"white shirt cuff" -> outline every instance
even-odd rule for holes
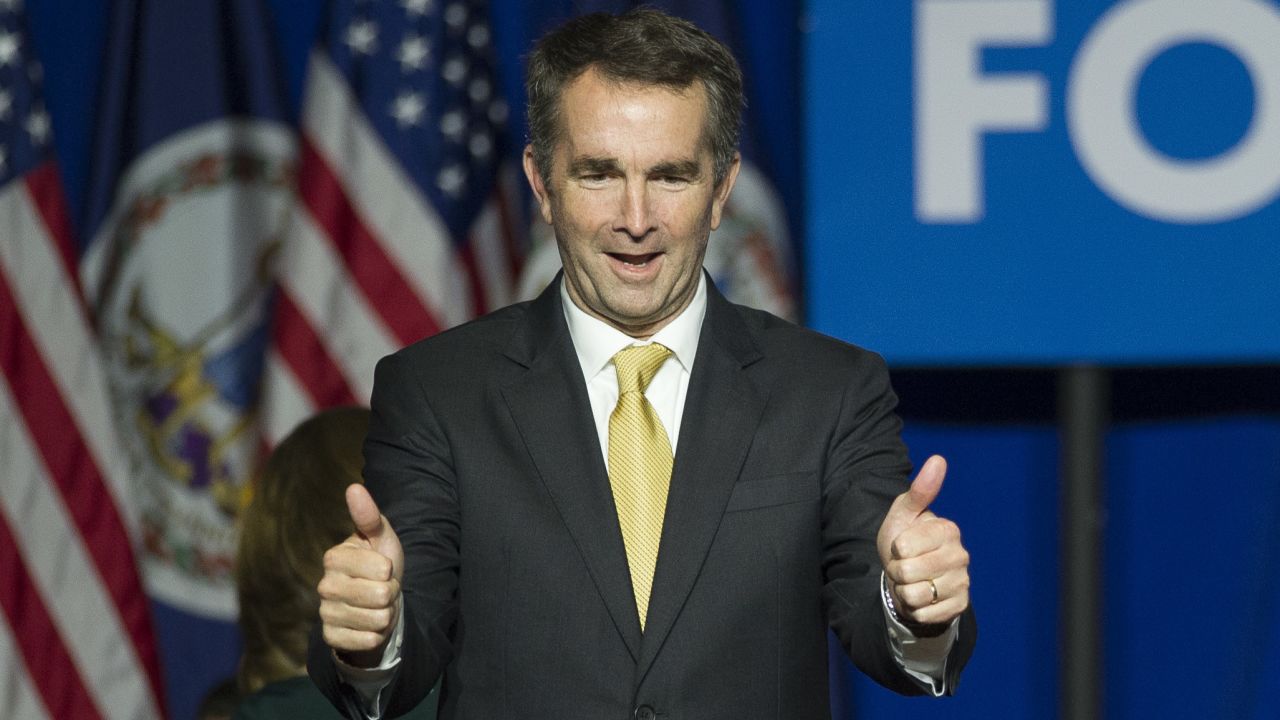
[[[337,671],[342,680],[356,691],[359,707],[355,708],[365,720],[381,720],[380,694],[389,684],[400,661],[400,650],[404,633],[403,602],[402,596],[397,601],[397,623],[387,644],[380,664],[372,668],[359,668],[346,663],[336,651],[332,651]]]
[[[945,669],[948,656],[958,636],[959,617],[953,619],[946,631],[934,637],[918,637],[896,617],[887,602],[887,589],[886,580],[882,571],[881,584],[882,607],[888,628],[888,643],[894,658],[907,674],[915,679],[935,697],[943,695],[946,691]]]

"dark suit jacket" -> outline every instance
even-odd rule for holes
[[[231,720],[339,720],[343,717],[319,691],[311,680],[305,676],[273,682],[243,698],[239,701]],[[429,696],[404,718],[408,720],[437,720],[435,697]]]
[[[366,451],[365,483],[405,545],[405,631],[401,665],[385,695],[391,715],[413,706],[443,671],[440,718],[595,720],[829,719],[827,629],[829,623],[858,667],[887,687],[908,694],[922,691],[892,660],[881,606],[876,533],[892,499],[907,488],[908,464],[885,366],[878,356],[725,300],[709,283],[708,306],[685,406],[645,632],[639,626],[619,526],[580,367],[563,316],[557,282],[539,297],[425,340],[384,359],[377,368]],[[341,705],[344,693],[326,647],[313,641],[310,672],[327,695]],[[945,669],[953,687],[976,639],[971,612]]]

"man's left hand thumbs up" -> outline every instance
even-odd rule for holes
[[[907,491],[895,499],[879,530],[877,544],[896,611],[902,619],[917,623],[936,624],[949,622],[969,607],[969,555],[961,543],[960,532],[955,523],[936,516],[929,508],[941,489],[946,472],[946,460],[936,455],[928,459]]]

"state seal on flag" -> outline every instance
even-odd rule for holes
[[[117,418],[130,452],[144,540],[144,572],[149,592],[180,607],[214,617],[234,618],[236,609],[231,573],[236,541],[235,516],[259,451],[256,412],[272,281],[272,258],[279,249],[294,185],[294,142],[282,126],[262,121],[220,120],[174,135],[143,154],[126,172],[116,203],[97,240],[88,266],[98,282],[90,288]]]

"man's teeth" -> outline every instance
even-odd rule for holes
[[[629,265],[637,267],[644,267],[657,255],[654,253],[639,255],[633,255],[616,253],[611,255],[620,261]]]

